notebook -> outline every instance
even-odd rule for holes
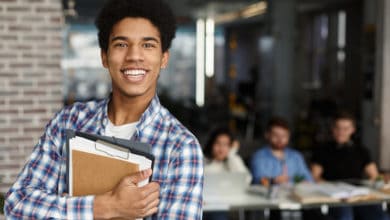
[[[154,156],[151,153],[151,147],[149,144],[136,142],[128,140],[120,139],[113,137],[102,136],[70,130],[66,130],[67,140],[67,180],[68,192],[70,196],[75,196],[94,195],[106,192],[113,189],[119,182],[124,177],[138,171],[153,167]],[[137,185],[140,186],[147,184],[150,180],[144,180]]]

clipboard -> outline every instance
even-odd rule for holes
[[[112,137],[92,134],[66,129],[66,136],[67,158],[67,191],[70,196],[77,196],[94,195],[106,192],[113,189],[119,182],[122,178],[135,172],[149,168],[153,168],[154,162],[154,157],[151,151],[151,145],[144,143]],[[146,184],[151,180],[151,176],[149,179],[138,183],[138,187]]]

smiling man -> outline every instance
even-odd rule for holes
[[[50,122],[17,180],[7,194],[4,211],[8,219],[103,219],[120,218],[129,219],[142,218],[152,215],[152,219],[201,219],[202,213],[203,163],[201,148],[196,138],[161,105],[156,94],[157,83],[161,69],[167,66],[169,58],[169,49],[176,30],[174,15],[166,4],[159,0],[108,0],[96,20],[102,63],[112,78],[112,93],[106,100],[77,103],[60,110]],[[123,178],[114,189],[100,195],[93,195],[81,197],[71,197],[66,195],[66,165],[65,128],[102,135],[107,135],[150,143],[155,159],[153,170],[146,170]],[[137,187],[137,183],[152,176],[152,182],[142,187]]]

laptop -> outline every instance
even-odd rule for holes
[[[247,183],[246,174],[238,172],[220,172],[216,173],[204,173],[204,196],[209,198],[212,197],[220,197],[218,198],[227,197],[233,197],[239,195],[245,194],[245,193],[248,188],[249,184]]]

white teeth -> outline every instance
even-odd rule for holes
[[[124,73],[126,75],[136,76],[139,75],[145,75],[146,71],[144,70],[125,70]]]

